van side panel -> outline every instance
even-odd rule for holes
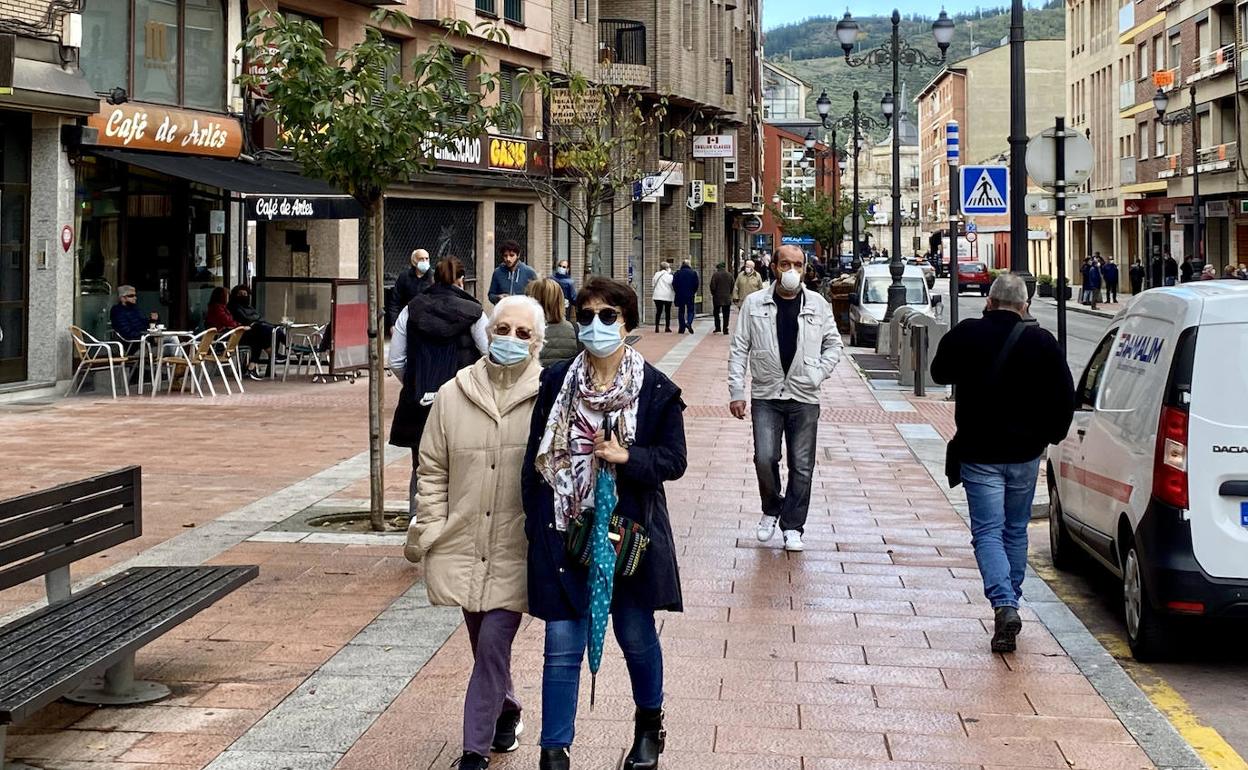
[[[1190,516],[1194,553],[1202,569],[1211,576],[1223,578],[1248,578],[1248,406],[1248,314],[1241,305],[1238,322],[1228,322],[1234,315],[1228,304],[1218,302],[1218,312],[1211,314],[1216,323],[1202,322],[1196,350],[1190,411],[1188,457]]]

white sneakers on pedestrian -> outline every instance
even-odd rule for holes
[[[757,537],[759,541],[764,542],[771,540],[775,533],[778,523],[778,517],[775,516],[763,515],[760,520],[757,527]]]
[[[796,530],[784,530],[783,533],[784,550],[790,552],[802,552],[804,549],[801,533]]]

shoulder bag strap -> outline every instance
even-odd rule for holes
[[[1006,340],[1004,345],[997,355],[985,384],[987,392],[991,392],[994,388],[1006,361],[1024,331],[1025,323],[1020,320],[1012,329]]]

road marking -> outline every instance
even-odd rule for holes
[[[1093,635],[1119,663],[1150,701],[1175,728],[1183,739],[1193,748],[1212,770],[1248,770],[1248,764],[1220,734],[1217,730],[1201,722],[1185,699],[1149,666],[1135,661],[1125,638],[1115,633],[1101,632]],[[1090,605],[1089,601],[1069,591],[1061,576],[1050,564],[1032,562],[1033,568],[1063,602],[1073,610],[1080,610]]]

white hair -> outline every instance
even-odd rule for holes
[[[1027,287],[1022,278],[1012,273],[1002,273],[993,283],[989,292],[989,299],[1000,305],[1004,305],[1020,309],[1025,309],[1028,303]]]
[[[135,293],[135,287],[128,285],[120,285],[117,289],[117,293],[119,297],[123,297],[131,293]]]
[[[545,312],[541,304],[535,298],[525,295],[510,295],[501,299],[494,306],[489,317],[489,335],[493,337],[493,330],[500,316],[505,309],[515,306],[527,308],[533,316],[533,332],[537,343],[535,348],[539,351],[544,343],[546,326]]]

